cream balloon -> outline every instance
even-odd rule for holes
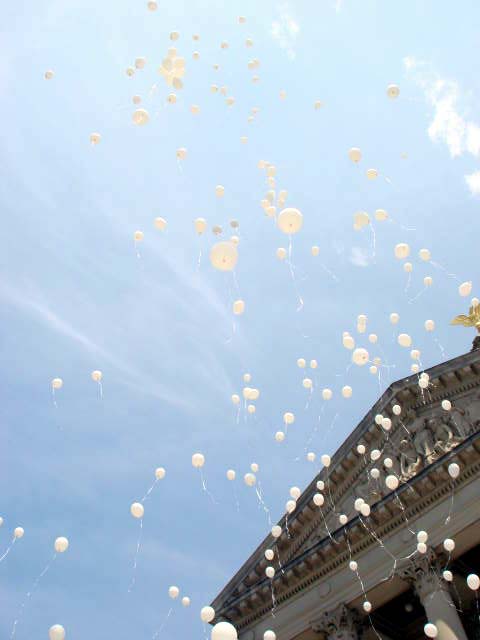
[[[394,99],[398,97],[400,92],[398,85],[394,84],[390,84],[387,88],[387,95],[390,99]]]
[[[203,622],[208,623],[212,621],[215,617],[215,610],[210,606],[206,606],[201,609],[200,613],[200,617]]]
[[[210,254],[211,265],[218,270],[223,271],[231,271],[235,268],[238,258],[238,251],[235,245],[229,241],[222,241],[215,244],[212,248]]]
[[[369,358],[369,354],[367,350],[363,348],[358,348],[353,351],[352,356],[352,362],[357,365],[359,366],[363,366],[368,363]]]
[[[191,602],[190,598],[186,596],[184,596],[181,601],[183,606],[186,607],[190,606]]]
[[[91,377],[94,382],[100,382],[102,379],[103,375],[101,371],[97,370],[96,370],[92,372]]]
[[[349,150],[348,154],[349,158],[352,162],[356,163],[360,162],[362,156],[361,151],[359,148],[353,147]]]
[[[47,70],[44,75],[44,78],[47,80],[49,80],[53,78],[54,76],[54,71],[52,70]]]
[[[348,385],[344,385],[346,386],[342,387],[342,396],[345,398],[349,398],[351,397],[353,392],[352,388]]]
[[[158,218],[155,218],[154,223],[155,228],[161,231],[165,230],[167,226],[167,222],[164,218],[160,217],[156,217]]]
[[[90,143],[93,145],[98,145],[101,140],[101,135],[98,133],[94,133],[90,134]]]
[[[49,639],[52,640],[64,640],[65,638],[65,630],[63,626],[59,624],[56,624],[49,628]]]
[[[244,313],[245,307],[245,302],[242,300],[235,300],[233,304],[233,313],[236,315],[240,315]]]
[[[302,227],[303,223],[303,216],[299,210],[294,208],[285,208],[279,215],[277,221],[277,225],[282,232],[289,235],[298,233]]]
[[[254,474],[252,473],[246,473],[244,476],[244,481],[247,486],[251,487],[255,486],[256,482],[256,478]]]
[[[398,488],[399,483],[398,478],[394,475],[388,475],[385,480],[386,485],[389,490],[393,491]]]
[[[436,638],[438,635],[438,629],[436,625],[432,623],[426,623],[424,627],[424,631],[425,635],[429,638]]]
[[[54,390],[58,390],[62,388],[63,384],[63,380],[60,378],[54,378],[51,383],[52,387]]]
[[[203,218],[196,218],[194,221],[195,231],[200,235],[201,235],[206,231],[207,227],[207,223],[205,219]]]
[[[407,334],[403,333],[398,335],[397,340],[398,344],[403,347],[407,348],[411,346],[412,342],[412,341],[411,337]]]
[[[168,590],[169,597],[172,599],[175,599],[179,597],[180,591],[178,587],[176,586],[170,586]]]
[[[19,539],[23,537],[24,535],[24,529],[21,527],[16,527],[14,530],[14,537],[15,539]]]
[[[399,243],[395,246],[394,250],[394,254],[397,259],[405,259],[409,256],[410,252],[410,248],[408,244],[406,243]]]
[[[460,296],[465,297],[470,295],[472,290],[472,282],[470,281],[469,281],[461,283],[458,288],[459,294]]]
[[[294,414],[290,412],[286,412],[283,417],[284,422],[286,425],[290,425],[294,423],[295,419],[295,418]]]
[[[204,466],[205,462],[205,458],[203,454],[201,453],[194,453],[192,456],[192,466],[195,468],[201,468]]]
[[[474,574],[469,574],[467,577],[467,584],[470,589],[476,591],[480,588],[480,579],[478,575]]]
[[[236,476],[236,472],[232,469],[228,469],[230,470],[227,470],[226,476],[229,481],[231,481],[235,480]]]
[[[144,514],[144,508],[142,504],[137,502],[131,504],[130,510],[131,514],[134,518],[140,519],[143,518]]]
[[[147,124],[149,121],[149,115],[148,111],[142,108],[140,108],[135,111],[134,112],[132,116],[133,123],[138,126],[142,126]]]
[[[161,480],[165,478],[166,474],[166,470],[162,467],[159,467],[155,469],[155,477],[157,480]]]
[[[57,553],[63,553],[67,550],[69,546],[69,542],[67,538],[65,537],[57,537],[54,543],[54,548]]]

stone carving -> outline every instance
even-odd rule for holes
[[[426,554],[418,555],[411,559],[408,565],[398,570],[397,573],[401,579],[408,581],[412,586],[414,590],[421,602],[425,602],[428,597],[433,593],[447,587],[445,583],[439,576],[440,570],[440,563],[439,559],[432,549],[429,550]]]
[[[417,451],[412,441],[407,439],[402,439],[399,446],[400,454],[400,470],[402,479],[407,480],[414,476],[421,467],[422,465],[422,459],[420,455]]]
[[[318,618],[311,622],[311,627],[313,631],[320,633],[329,640],[357,640],[360,636],[358,630],[360,626],[360,619],[357,612],[343,604],[330,612],[325,612]]]

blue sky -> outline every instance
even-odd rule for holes
[[[450,3],[331,0],[318,2],[159,2],[158,12],[148,12],[144,0],[39,2],[17,2],[4,7],[0,50],[1,144],[0,202],[4,221],[0,269],[2,479],[0,553],[7,548],[16,525],[26,531],[0,566],[0,635],[8,638],[24,597],[53,554],[54,538],[67,535],[71,548],[55,561],[24,609],[15,638],[46,637],[51,624],[62,623],[69,639],[152,637],[169,611],[168,585],[176,584],[193,602],[188,610],[176,602],[161,637],[204,637],[199,615],[270,529],[254,494],[241,480],[253,461],[261,465],[258,476],[274,521],[281,517],[290,485],[305,486],[319,467],[306,461],[304,451],[313,428],[318,427],[308,448],[320,454],[334,452],[389,382],[409,374],[410,356],[395,343],[398,332],[410,333],[426,367],[470,349],[472,335],[447,323],[468,304],[457,292],[459,282],[472,280],[476,294],[480,155],[477,2],[463,2],[461,12]],[[298,287],[306,305],[300,312],[288,266],[275,258],[276,248],[289,243],[259,206],[268,186],[256,163],[262,158],[276,164],[278,188],[289,190],[287,204],[303,211],[304,229],[292,240]],[[231,217],[240,220],[240,242],[236,281],[247,312],[233,324],[231,309],[235,286],[232,276],[214,271],[207,259],[214,237],[210,231],[200,239],[193,232],[193,219],[200,216],[227,229]],[[179,30],[178,51],[188,61],[184,86],[175,105],[165,104],[169,89],[156,71],[170,45],[170,31]],[[349,368],[350,354],[340,343],[344,329],[393,368],[382,368],[380,381],[365,368]],[[129,515],[130,503],[144,496],[161,464],[168,472],[145,503],[142,542],[133,592],[128,593],[140,524]],[[245,371],[261,392],[255,416],[237,418],[229,396],[241,390]],[[393,220],[376,224],[375,258],[370,230],[353,231],[353,213],[385,208]],[[392,252],[397,241],[410,243],[414,267],[411,284]],[[318,359],[310,405],[296,358]],[[132,94],[141,94],[152,121],[143,128],[132,125]],[[205,478],[216,503],[211,501],[190,461],[195,450],[205,453]],[[368,330],[379,335],[378,350],[355,332],[356,316],[368,315]],[[273,439],[287,409],[298,418],[283,444]],[[210,93],[210,84],[227,85],[237,103],[228,109],[222,96]],[[129,79],[124,71],[138,55],[147,57],[147,67]],[[58,375],[65,381],[54,408],[49,381]],[[430,248],[433,260],[455,276],[416,257],[420,247]],[[363,161],[355,167],[346,155],[352,145],[362,148]],[[103,370],[103,400],[90,376],[93,368]],[[258,57],[260,82],[253,85],[247,62]],[[137,228],[146,234],[137,259],[132,236]],[[400,85],[400,97],[393,102],[385,96],[390,82]],[[319,390],[332,386],[335,398],[325,407]],[[156,215],[169,221],[164,235],[152,227]],[[432,275],[433,286],[409,303],[423,288],[423,276]],[[186,146],[189,156],[178,166],[174,151]],[[351,400],[340,398],[343,383],[354,388]],[[234,487],[224,477],[228,467],[238,471]],[[393,311],[400,313],[400,325],[392,328],[387,317]],[[422,327],[428,317],[438,326],[432,336]],[[88,144],[93,130],[103,135],[98,147]],[[376,182],[364,176],[370,166],[381,172]],[[252,106],[261,108],[254,123],[246,122]],[[216,184],[225,185],[225,198],[215,198]],[[321,247],[318,259],[309,254],[313,243]],[[56,71],[53,81],[43,80],[47,68]],[[191,115],[190,104],[200,104],[201,114]]]

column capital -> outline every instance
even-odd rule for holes
[[[397,571],[397,575],[402,579],[410,583],[418,597],[423,602],[431,594],[436,591],[443,590],[447,591],[449,589],[444,581],[439,578],[438,571],[440,564],[440,560],[433,550],[429,549],[426,554],[419,554],[413,557],[408,564]]]
[[[310,622],[312,630],[319,633],[323,633],[328,640],[356,640],[359,638],[358,629],[361,623],[358,613],[343,603],[334,610],[322,613],[319,617]]]

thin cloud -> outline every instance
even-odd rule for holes
[[[296,41],[300,32],[300,27],[298,23],[294,18],[291,13],[289,5],[286,3],[279,6],[279,18],[273,22],[271,26],[271,34],[273,39],[277,41],[281,49],[285,50],[290,60],[295,59],[296,55],[295,47]]]

